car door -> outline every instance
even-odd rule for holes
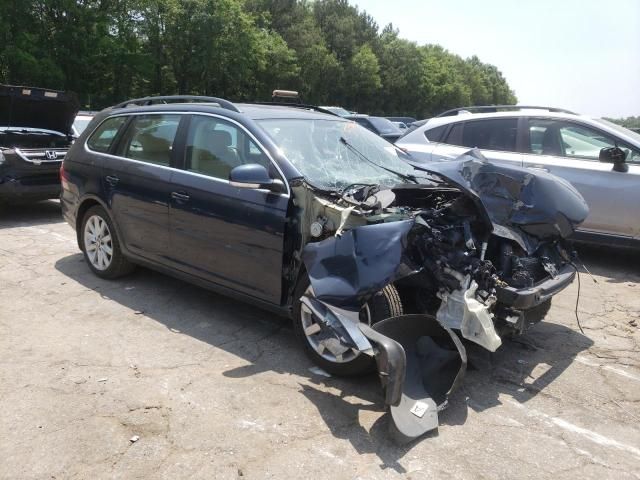
[[[626,237],[638,237],[640,233],[640,223],[637,212],[640,201],[640,165],[634,162],[640,161],[640,153],[631,147],[622,144],[610,135],[590,126],[569,120],[539,117],[531,117],[527,119],[528,153],[523,154],[523,162],[526,167],[546,170],[569,181],[582,195],[589,206],[590,212],[587,218],[580,228],[580,231]],[[612,164],[598,161],[601,148],[617,146],[627,149],[627,157],[630,162],[628,172],[615,171]]]
[[[121,241],[126,249],[139,256],[162,263],[169,249],[169,201],[171,189],[171,166],[175,163],[173,145],[182,115],[161,113],[155,114],[145,114],[133,115],[124,133],[119,140],[113,155],[106,157],[103,166],[103,180],[107,201],[121,237]]]
[[[495,163],[511,166],[521,166],[522,157],[518,150],[517,142],[518,136],[518,117],[504,117],[499,118],[488,118],[464,121],[453,123],[442,139],[432,151],[432,160],[453,160],[473,148],[478,148],[487,159]]]
[[[176,172],[172,180],[170,218],[171,240],[171,257],[179,269],[222,286],[277,304],[281,299],[284,232],[289,198],[289,193],[275,193],[262,189],[249,189],[234,187],[228,181],[231,168],[242,164],[259,163],[266,167],[274,177],[284,181],[263,147],[241,126],[233,121],[216,116],[195,114],[191,117],[186,136],[182,169]]]

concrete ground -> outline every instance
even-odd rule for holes
[[[5,479],[96,478],[316,479],[395,478],[485,478],[640,479],[640,255],[604,249],[582,249],[581,255],[599,283],[583,274],[579,314],[586,335],[579,333],[574,314],[576,283],[556,298],[548,318],[516,342],[505,344],[481,370],[469,370],[462,388],[453,395],[450,408],[441,414],[439,432],[400,448],[387,439],[387,419],[377,378],[341,379],[316,375],[296,342],[288,322],[273,315],[143,268],[119,281],[103,281],[91,274],[76,246],[73,231],[61,219],[56,201],[0,212],[0,477]]]

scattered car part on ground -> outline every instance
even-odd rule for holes
[[[520,106],[484,106],[451,110],[429,120],[404,135],[396,143],[421,161],[453,160],[471,148],[478,147],[491,162],[547,171],[570,182],[584,197],[590,207],[590,214],[574,235],[574,239],[587,242],[638,248],[640,244],[640,223],[636,206],[640,199],[640,134],[605,120],[592,118],[557,108]]]
[[[436,168],[413,161],[401,150],[353,122],[300,105],[235,104],[219,98],[176,97],[162,105],[152,98],[132,100],[100,113],[72,147],[63,164],[61,201],[64,217],[77,233],[78,243],[92,272],[103,278],[117,278],[139,263],[293,317],[296,334],[310,357],[328,373],[357,375],[377,365],[398,436],[411,439],[437,426],[437,414],[464,374],[466,355],[458,335],[494,351],[506,335],[521,333],[531,324],[542,320],[553,296],[572,282],[575,272],[563,241],[589,213],[583,199],[571,185],[543,172],[490,164],[477,150]]]
[[[72,123],[78,109],[78,101],[75,94],[33,87],[0,85],[0,201],[8,202],[23,201],[34,201],[58,197],[60,193],[59,169],[69,147],[73,141]]]

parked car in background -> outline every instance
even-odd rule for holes
[[[334,114],[342,117],[346,117],[353,114],[349,111],[341,107],[335,106],[320,106],[321,109],[324,110],[328,111]]]
[[[408,128],[406,124],[402,122],[396,121],[392,121],[392,123],[398,127],[402,132],[405,132],[407,129]]]
[[[74,120],[73,125],[74,136],[79,136],[84,130],[88,125],[93,118],[93,116],[98,112],[90,111],[79,111]]]
[[[59,168],[74,138],[72,124],[78,109],[78,101],[75,94],[39,88],[5,85],[0,85],[0,202],[35,201],[58,197],[60,192]]]
[[[394,116],[390,117],[385,117],[389,120],[393,122],[399,122],[403,123],[408,127],[417,121],[415,118],[406,116]]]
[[[640,134],[603,119],[592,118],[557,108],[514,106],[493,106],[489,107],[469,107],[449,111],[429,120],[397,141],[398,146],[408,151],[417,159],[428,161],[454,159],[471,148],[479,148],[486,157],[494,163],[523,166],[534,171],[548,171],[571,182],[587,201],[591,213],[575,234],[575,239],[587,242],[636,247],[640,246]]]
[[[219,98],[160,97],[129,101],[101,112],[73,145],[61,168],[63,216],[75,231],[88,268],[99,277],[113,279],[131,271],[134,264],[142,264],[292,317],[296,334],[310,359],[334,374],[358,374],[378,365],[394,424],[408,438],[438,427],[437,414],[465,372],[466,355],[458,334],[494,352],[510,334],[516,334],[544,318],[554,295],[569,285],[576,274],[562,240],[587,216],[587,206],[573,187],[543,172],[529,179],[525,198],[516,187],[522,182],[523,169],[496,166],[471,155],[449,164],[447,172],[412,166],[406,153],[354,122],[302,105],[235,104]],[[483,184],[511,175],[511,196]],[[524,200],[541,201],[538,209],[529,213]],[[515,223],[504,212],[520,212]]]
[[[396,125],[395,125],[389,120],[383,117],[379,117],[362,114],[357,114],[343,117],[352,120],[388,141],[392,143],[402,136],[403,131]]]

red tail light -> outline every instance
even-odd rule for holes
[[[64,167],[64,163],[63,163],[60,168],[59,173],[60,181],[64,188],[65,181],[68,180],[68,174],[65,172]]]

